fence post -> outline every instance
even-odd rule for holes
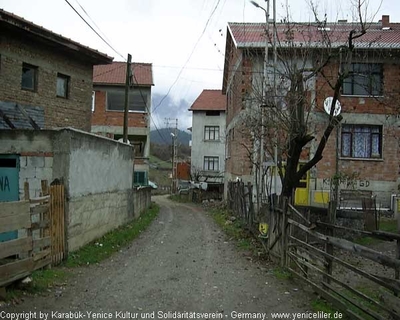
[[[334,200],[329,202],[328,216],[328,223],[332,225],[335,225],[336,221],[336,216],[337,200]],[[333,266],[333,262],[331,258],[326,258],[326,273],[330,275],[332,275]],[[333,245],[331,244],[326,243],[325,246],[325,252],[331,255],[333,255]],[[327,227],[327,235],[329,236],[333,236],[334,234],[334,228],[332,227]],[[330,278],[324,276],[324,281],[329,284],[330,284]]]
[[[248,212],[248,221],[251,231],[253,228],[254,209],[252,198],[252,186],[250,182],[249,181],[247,185],[248,187],[248,199],[249,203]]]
[[[282,239],[281,244],[282,242],[281,251],[281,267],[286,267],[287,263],[287,252],[288,236],[286,232],[287,222],[288,224],[288,219],[287,215],[289,199],[286,197],[283,198],[282,214],[281,221],[282,221],[281,230],[281,235]]]
[[[400,259],[400,240],[397,240],[396,254],[396,258],[399,259]],[[397,218],[397,231],[400,235],[400,216],[398,213]],[[395,270],[395,279],[399,280],[400,271],[397,267]],[[396,204],[397,206],[397,203]]]

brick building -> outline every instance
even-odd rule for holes
[[[126,63],[122,62],[113,62],[112,64],[95,66],[93,76],[92,124],[92,133],[99,134],[117,140],[123,137],[124,112],[126,69]],[[128,136],[129,141],[135,148],[135,172],[134,183],[138,185],[147,185],[149,168],[148,161],[150,150],[150,128],[151,106],[151,89],[153,85],[152,65],[147,63],[131,63],[132,75],[131,81],[132,85],[129,92]]]
[[[390,208],[392,204],[392,194],[399,193],[400,174],[399,170],[400,150],[399,114],[400,76],[400,23],[391,23],[388,16],[382,16],[382,20],[370,24],[367,33],[354,41],[355,50],[349,72],[341,91],[340,100],[343,119],[337,132],[333,132],[323,153],[323,158],[302,180],[295,197],[297,204],[310,205],[326,205],[330,197],[330,188],[337,164],[340,174],[352,178],[340,184],[340,190],[351,189],[370,191],[375,195],[379,206]],[[256,85],[263,82],[265,45],[266,47],[265,23],[229,23],[226,44],[223,91],[227,96],[227,119],[226,142],[227,146],[226,181],[238,178],[255,183],[255,170],[247,152],[258,148],[250,138],[252,127],[243,128],[244,124],[243,120],[251,109],[259,107]],[[333,95],[333,90],[327,83],[336,79],[340,65],[339,48],[346,40],[350,31],[356,28],[356,24],[340,21],[336,23],[328,23],[323,29],[331,39],[331,47],[336,53],[323,70],[324,77],[319,74],[311,79],[307,85],[306,98],[310,106],[309,129],[316,137],[308,145],[303,160],[311,159],[321,138],[321,129],[325,127],[329,119],[323,108],[325,99]],[[299,24],[288,33],[287,25],[277,23],[278,53],[285,44],[283,36],[291,36],[290,40],[300,48],[310,42],[316,46],[311,50],[317,50],[318,41],[313,41],[313,34],[321,30],[319,24]],[[268,60],[273,62],[272,37],[267,41],[270,49]],[[314,66],[311,53],[309,60],[305,60],[305,65]],[[277,69],[285,62],[278,60]],[[307,28],[306,32],[300,34],[300,28]],[[267,69],[267,77],[270,77],[271,69]],[[270,160],[274,157],[270,154],[265,157]],[[246,129],[250,134],[244,136]]]
[[[2,113],[0,120],[5,128],[12,128],[12,124],[16,115],[24,116],[25,112],[33,118],[36,116],[44,120],[44,128],[69,127],[90,131],[91,125],[91,102],[93,65],[111,63],[113,58],[57,34],[15,15],[0,9],[0,109]],[[18,110],[13,110],[15,103],[19,106]]]

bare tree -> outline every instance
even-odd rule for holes
[[[266,32],[266,38],[270,47],[276,44],[276,63],[270,62],[275,60],[268,57],[267,72],[262,80],[253,80],[253,86],[246,103],[260,108],[252,107],[242,118],[242,133],[249,138],[243,144],[255,169],[264,171],[259,150],[262,145],[270,161],[274,161],[274,154],[277,154],[277,165],[282,184],[282,195],[287,198],[292,196],[301,178],[323,158],[323,152],[332,133],[342,120],[342,116],[334,111],[340,98],[343,87],[351,71],[354,54],[368,55],[368,50],[356,50],[356,41],[367,33],[369,25],[366,20],[368,2],[357,0],[354,5],[358,22],[348,23],[328,23],[325,16],[324,20],[319,19],[314,5],[310,3],[315,17],[314,23],[298,23],[285,19]],[[321,101],[317,101],[317,91],[321,90],[322,85],[325,92],[329,92],[330,99],[330,111],[325,122],[316,124],[315,112],[323,109]],[[251,59],[260,53],[248,48],[247,57]],[[312,141],[314,145],[313,150],[309,147]]]

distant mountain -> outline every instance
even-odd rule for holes
[[[163,129],[153,130],[150,133],[150,142],[153,143],[157,144],[166,145],[164,144],[171,145],[172,143],[172,138],[171,133],[173,133],[175,129],[167,128],[161,128]],[[184,146],[189,146],[189,142],[191,139],[191,134],[184,131],[178,129],[178,143]]]

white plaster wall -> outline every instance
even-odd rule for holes
[[[73,197],[106,192],[126,190],[132,187],[133,171],[133,159],[127,156],[117,142],[100,141],[96,144],[85,141],[78,147],[72,147],[70,152],[69,181],[69,196]]]
[[[191,157],[192,167],[194,167],[203,170],[203,166],[204,156],[219,156],[219,172],[225,172],[225,140],[226,118],[225,112],[221,111],[219,116],[206,116],[206,111],[193,111],[192,122],[192,142]],[[204,126],[220,126],[220,141],[204,141]]]

